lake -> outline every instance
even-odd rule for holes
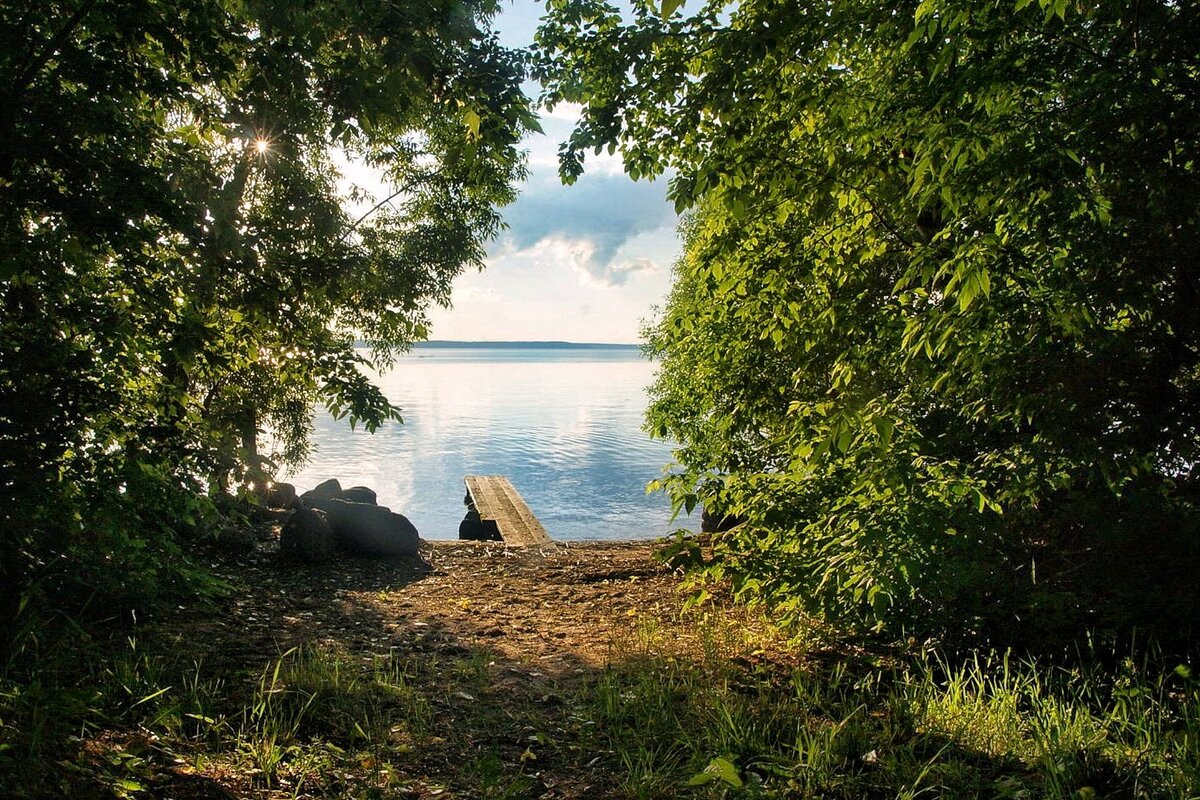
[[[404,425],[389,423],[372,435],[333,419],[322,407],[316,412],[313,457],[308,465],[287,478],[303,491],[332,476],[344,486],[365,485],[377,491],[379,503],[407,516],[425,539],[454,539],[464,514],[464,475],[507,475],[554,539],[645,539],[664,535],[687,522],[670,523],[670,503],[663,494],[646,495],[645,488],[672,459],[670,445],[650,439],[641,429],[654,367],[634,346],[455,345],[430,343],[416,347],[389,372],[374,377],[390,400],[401,407]]]

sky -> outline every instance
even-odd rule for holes
[[[676,230],[677,217],[665,199],[666,180],[632,182],[621,170],[619,156],[590,156],[586,162],[586,173],[572,186],[562,186],[557,174],[557,147],[571,132],[577,110],[562,104],[553,112],[540,115],[544,134],[530,136],[522,146],[528,151],[529,179],[521,186],[518,200],[501,211],[509,228],[490,246],[485,271],[470,271],[455,281],[451,309],[432,309],[430,338],[446,340],[559,340],[581,342],[636,343],[643,324],[652,317],[653,309],[664,302],[670,281],[670,267],[680,251]],[[537,0],[510,0],[494,23],[504,44],[511,47],[529,46],[545,5]],[[530,83],[526,91],[536,97],[537,85]]]

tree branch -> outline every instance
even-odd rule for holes
[[[385,205],[390,204],[393,199],[406,192],[430,176],[426,175],[415,178],[404,185],[387,197],[379,202],[355,221],[344,233],[338,240],[337,244],[343,243],[358,227],[365,220]]]
[[[63,26],[46,44],[40,53],[34,56],[30,62],[23,68],[15,80],[7,102],[13,105],[18,104],[20,98],[32,83],[37,74],[59,50],[62,45],[84,18],[96,4],[97,0],[86,0],[67,21]]]

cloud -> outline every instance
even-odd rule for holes
[[[623,286],[637,273],[657,270],[658,266],[652,260],[642,258],[623,261],[611,261],[603,266],[583,269],[585,277],[606,286]]]
[[[540,114],[545,118],[565,121],[573,125],[581,116],[583,109],[582,104],[564,101],[559,103],[552,109],[543,109]]]
[[[532,248],[511,253],[517,257],[530,259],[535,266],[543,270],[557,268],[568,267],[578,274],[582,283],[600,287],[623,287],[636,273],[657,270],[657,265],[649,259],[643,258],[628,259],[612,258],[602,263],[595,258],[595,245],[586,238],[567,238],[556,234],[539,240]]]
[[[621,175],[587,174],[572,186],[563,186],[556,180],[534,180],[525,186],[519,199],[503,212],[509,228],[501,243],[507,251],[534,251],[544,243],[550,252],[597,282],[608,286],[623,285],[634,273],[656,268],[655,260],[637,251],[639,236],[658,231],[674,232],[676,216],[663,196],[664,183],[636,183]]]
[[[570,238],[556,233],[539,239],[531,247],[517,249],[515,254],[529,258],[535,266],[542,269],[566,266],[579,270],[586,270],[586,266],[593,258],[595,247],[590,241],[584,238]]]
[[[484,288],[473,286],[467,286],[455,291],[454,297],[455,301],[469,303],[473,302],[492,303],[502,300],[500,294],[493,288]]]
[[[579,106],[567,103],[561,104],[552,112],[542,111],[539,118],[544,133],[531,135],[523,143],[528,152],[530,169],[542,182],[560,185],[557,173],[559,164],[558,151],[560,144],[568,140],[574,129]],[[619,151],[611,154],[606,149],[597,154],[589,150],[584,155],[586,173],[580,183],[596,176],[624,176],[624,162]],[[665,184],[653,190],[662,194]]]

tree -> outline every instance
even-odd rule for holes
[[[1192,624],[1200,608],[1193,588],[1171,598],[1146,590],[1194,563],[1199,539],[1191,468],[1197,463],[1200,335],[1197,301],[1200,14],[1193,3],[941,2],[709,3],[690,17],[680,16],[677,2],[637,3],[630,22],[601,1],[557,1],[538,36],[546,101],[583,103],[582,119],[559,153],[565,180],[581,172],[586,150],[618,146],[632,178],[673,172],[670,189],[679,210],[693,209],[673,295],[649,334],[649,349],[663,360],[648,421],[653,432],[679,441],[679,466],[662,482],[679,504],[710,503],[749,521],[717,539],[710,571],[733,576],[740,591],[797,612],[813,608],[851,619],[920,626],[987,615],[1036,616],[1047,604],[1095,611],[1095,594],[1119,595],[1118,578],[1146,571],[1137,602]]]
[[[446,0],[424,4],[330,0],[301,4],[223,0],[65,0],[0,6],[0,433],[1,583],[18,592],[38,575],[101,572],[120,580],[123,559],[131,576],[148,574],[143,548],[171,541],[171,531],[196,514],[195,493],[218,490],[258,467],[257,432],[270,426],[284,445],[275,460],[303,459],[313,400],[321,398],[339,415],[373,428],[399,412],[363,375],[356,339],[367,339],[381,364],[424,335],[428,305],[448,302],[451,280],[466,267],[482,267],[484,243],[500,229],[497,206],[510,200],[524,165],[516,143],[535,120],[520,89],[524,57],[500,47],[486,23],[498,6],[490,0]],[[383,174],[395,192],[366,213],[350,214],[348,201],[364,194],[345,187],[337,164],[354,158]]]

